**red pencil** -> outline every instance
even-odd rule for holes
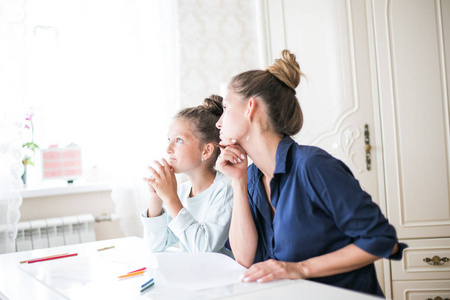
[[[129,274],[141,271],[146,270],[146,267],[133,271],[126,273]]]
[[[72,253],[74,254],[65,254],[57,256],[48,257],[44,258],[40,258],[36,259],[28,260],[28,264],[32,263],[45,261],[50,260],[64,258],[73,256],[77,256],[79,254],[75,253]]]
[[[34,260],[47,258],[59,256],[64,255],[69,253],[62,253],[64,254],[60,254],[48,256],[32,259]],[[28,263],[28,260],[23,260],[25,261],[20,261],[20,264],[27,263]]]

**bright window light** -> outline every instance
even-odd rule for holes
[[[73,142],[82,148],[84,174],[92,179],[137,180],[152,158],[163,157],[169,118],[176,109],[176,99],[168,99],[166,91],[177,87],[168,82],[164,56],[169,54],[162,47],[165,34],[159,20],[157,1],[136,0],[40,0],[26,2],[25,39],[25,105],[31,107],[35,115],[35,140],[42,149],[57,143],[61,148]]]

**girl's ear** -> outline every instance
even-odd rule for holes
[[[213,154],[215,149],[214,145],[212,143],[208,143],[204,145],[203,150],[202,157],[206,160],[210,158]]]

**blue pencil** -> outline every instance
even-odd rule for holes
[[[154,282],[151,282],[151,283],[147,285],[147,286],[142,289],[141,290],[140,292],[142,293],[147,290],[153,286],[154,286]]]
[[[150,283],[153,282],[153,278],[150,279],[150,280],[142,285],[141,288],[145,288],[143,287]]]

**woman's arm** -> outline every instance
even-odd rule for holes
[[[228,177],[232,179],[233,197],[233,206],[230,229],[229,236],[230,243],[235,260],[243,266],[248,267],[253,263],[256,251],[258,240],[257,233],[253,218],[251,214],[248,198],[247,189],[247,158],[244,151],[240,146],[233,143],[227,143],[222,141],[221,144],[227,147],[225,149],[221,149],[221,153],[216,163],[217,168]]]
[[[370,254],[359,248],[355,244],[351,244],[341,249],[321,256],[314,257],[301,262],[283,262],[274,260],[270,260],[255,264],[248,269],[244,274],[244,281],[248,282],[257,281],[262,283],[277,279],[302,279],[330,276],[355,270],[370,264],[379,259],[379,257]],[[391,254],[398,252],[398,245],[396,244]]]
[[[232,184],[234,197],[229,237],[230,243],[235,260],[242,265],[248,268],[253,264],[257,246],[258,238],[256,229],[253,218],[251,214],[247,192],[247,178],[237,181],[232,180]]]

